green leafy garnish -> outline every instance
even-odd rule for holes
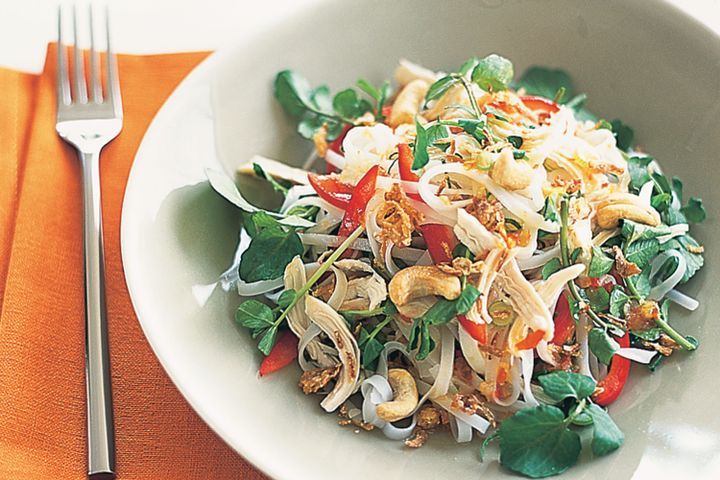
[[[289,188],[281,184],[272,177],[266,173],[262,167],[258,163],[253,163],[253,169],[256,175],[257,176],[267,181],[272,187],[276,191],[284,195],[286,195],[289,189]]]
[[[360,79],[355,83],[361,90],[375,100],[375,116],[377,121],[381,122],[385,120],[385,118],[382,112],[384,105],[390,95],[390,85],[388,81],[386,81],[379,87],[374,86],[366,80]]]
[[[597,358],[604,364],[609,365],[612,358],[620,347],[618,343],[602,328],[594,328],[589,332],[588,341],[590,349]]]
[[[624,151],[628,151],[632,145],[634,137],[634,132],[632,128],[625,124],[619,119],[616,119],[611,122],[612,131],[616,139],[617,147]]]
[[[593,428],[593,438],[591,444],[591,448],[594,455],[599,456],[604,456],[618,449],[624,443],[624,435],[606,411],[596,404],[589,404],[585,411],[592,418]]]
[[[681,208],[681,212],[686,216],[687,220],[693,223],[699,223],[703,222],[706,218],[706,212],[701,199],[695,197],[691,197],[687,205]]]
[[[559,258],[555,257],[546,263],[543,267],[541,273],[543,280],[547,280],[550,276],[560,270],[563,267]]]
[[[492,54],[478,61],[472,72],[472,81],[477,84],[482,88],[486,90],[499,91],[506,90],[512,81],[514,74],[513,64],[507,59],[496,54]]]
[[[634,263],[641,269],[644,269],[657,254],[660,250],[660,242],[655,238],[651,238],[649,239],[636,241],[627,246],[624,253],[627,261]]]
[[[631,180],[630,185],[630,189],[636,194],[644,184],[651,180],[648,170],[649,164],[654,161],[654,157],[644,155],[642,156],[631,156],[628,160],[628,171]]]
[[[624,308],[630,298],[624,291],[621,286],[615,286],[612,291],[610,295],[610,303],[609,308],[610,314],[617,317],[623,317]]]
[[[334,110],[340,115],[347,118],[357,118],[368,112],[372,112],[372,107],[368,101],[358,96],[357,92],[353,89],[349,88],[337,93],[333,99],[332,104]]]
[[[282,227],[278,222],[274,224],[266,225],[260,230],[256,230],[248,247],[242,254],[239,269],[240,278],[246,282],[254,282],[262,280],[270,280],[278,278],[282,275],[286,266],[294,257],[303,253],[304,249],[300,238],[294,230]],[[261,215],[264,221],[273,219],[262,212],[251,215],[253,219]]]
[[[579,400],[589,397],[595,391],[596,384],[591,377],[571,372],[562,371],[558,371],[548,374],[539,376],[538,380],[543,388],[543,391],[554,400],[561,401],[569,397]]]
[[[527,94],[540,96],[552,100],[560,89],[564,89],[566,97],[572,97],[574,90],[571,78],[565,71],[558,69],[552,69],[536,66],[527,69],[517,82],[515,86],[517,89],[524,88]]]
[[[614,260],[603,253],[602,249],[596,246],[592,246],[592,256],[590,264],[588,268],[588,276],[594,278],[598,278],[608,273],[612,268],[614,264]]]

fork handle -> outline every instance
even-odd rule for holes
[[[85,305],[86,334],[85,353],[87,410],[88,474],[91,478],[115,478],[115,452],[110,368],[106,312],[101,197],[99,169],[99,156],[100,152],[99,148],[95,151],[79,152],[83,174]]]

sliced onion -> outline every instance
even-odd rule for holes
[[[667,292],[666,297],[675,303],[688,310],[692,311],[696,310],[699,306],[699,302],[693,298],[688,296],[677,290],[673,289]]]
[[[535,406],[539,405],[532,392],[531,387],[531,382],[534,365],[534,353],[532,349],[521,350],[519,354],[522,365],[523,389],[523,397],[526,403],[527,403],[531,406]]]
[[[682,254],[676,250],[671,250],[660,253],[651,263],[650,279],[652,279],[665,262],[672,256],[676,258],[678,262],[677,267],[673,273],[666,279],[651,289],[648,298],[655,300],[659,300],[675,287],[679,284],[685,274],[687,266],[687,262]]]
[[[384,260],[385,266],[388,272],[393,276],[399,272],[400,268],[395,263],[392,258],[394,243],[392,242],[387,242],[387,244],[384,255]]]
[[[657,351],[652,351],[636,348],[624,347],[617,350],[615,354],[633,361],[644,364],[648,364],[658,353]]]
[[[312,340],[316,338],[321,333],[321,329],[314,323],[310,323],[310,324],[298,341],[298,362],[303,371],[309,371],[317,367],[305,358],[305,351]]]
[[[334,266],[330,266],[335,276],[335,284],[333,292],[327,302],[327,304],[335,310],[339,310],[347,294],[348,284],[348,279],[344,272]]]

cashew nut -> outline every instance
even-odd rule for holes
[[[430,85],[425,80],[417,79],[406,85],[399,93],[393,105],[389,120],[389,124],[393,129],[402,124],[414,123],[415,117],[418,113]]]
[[[614,193],[596,204],[597,214],[596,216],[598,225],[602,228],[607,229],[617,227],[620,220],[630,220],[649,225],[654,227],[659,225],[661,220],[657,211],[650,206],[643,204],[639,197],[631,194],[623,193]]]
[[[377,416],[381,419],[388,422],[394,422],[405,418],[411,414],[417,406],[419,400],[416,382],[410,373],[406,369],[395,368],[388,371],[388,380],[393,392],[393,400],[386,402],[377,405],[376,410]]]
[[[490,177],[501,186],[511,191],[524,189],[530,186],[532,182],[534,174],[531,166],[527,161],[514,159],[511,148],[505,148],[500,154],[490,173]]]
[[[457,299],[461,292],[461,284],[459,279],[455,276],[443,272],[435,266],[419,266],[415,265],[401,270],[389,282],[389,295],[394,304],[400,307],[420,298],[435,295],[441,296],[449,300]]]
[[[394,78],[397,83],[402,86],[406,85],[415,80],[420,79],[425,81],[429,84],[434,82],[438,76],[436,73],[420,65],[414,63],[405,59],[401,59],[394,72]]]

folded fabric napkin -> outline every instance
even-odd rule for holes
[[[55,48],[51,44],[43,73],[39,76],[0,69],[0,271],[0,479],[83,479],[86,475],[82,229],[80,171],[76,153],[55,134]],[[153,116],[178,83],[207,53],[191,53],[149,56],[120,55],[118,59],[125,115],[123,132],[103,152],[101,164],[108,308],[117,452],[117,469],[120,479],[251,479],[264,477],[226,445],[197,416],[171,382],[153,354],[136,319],[125,284],[120,251],[120,217],[125,186],[135,152]]]

